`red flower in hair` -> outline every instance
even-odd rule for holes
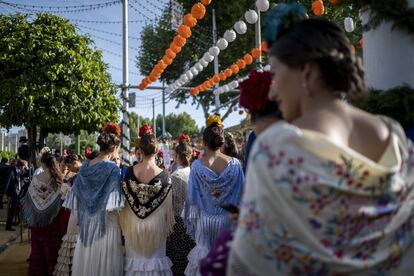
[[[86,149],[85,147],[85,157],[88,158],[89,158],[92,153],[91,148],[87,147]]]
[[[157,155],[159,158],[163,158],[164,156],[164,155],[162,151],[158,151]]]
[[[153,130],[151,126],[146,124],[142,126],[139,131],[139,137],[143,137],[146,134],[152,134],[153,132]]]
[[[112,133],[116,135],[118,137],[120,137],[121,133],[121,130],[118,124],[111,122],[106,122],[102,129],[102,132]]]
[[[201,153],[198,149],[194,148],[193,149],[193,155],[195,159],[199,159],[199,158],[201,154]]]
[[[251,113],[259,113],[264,111],[270,102],[268,99],[268,94],[270,89],[272,78],[271,73],[267,71],[259,72],[254,70],[249,73],[249,78],[241,83],[239,87],[241,91],[239,105],[244,108],[245,108]]]
[[[190,136],[186,134],[182,134],[180,135],[179,135],[178,139],[178,143],[181,144],[189,144],[190,142]]]

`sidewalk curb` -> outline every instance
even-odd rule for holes
[[[16,233],[16,235],[12,237],[6,242],[4,244],[0,245],[0,254],[2,254],[11,244],[13,242],[20,236],[20,233]]]

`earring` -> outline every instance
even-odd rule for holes
[[[305,94],[309,95],[310,94],[308,81],[306,80],[305,79],[302,83],[302,86],[305,91]]]

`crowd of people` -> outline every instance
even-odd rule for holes
[[[194,144],[188,135],[177,137],[172,160],[163,163],[162,147],[148,124],[139,129],[139,137],[134,143],[136,162],[130,167],[120,167],[118,152],[120,144],[120,128],[114,123],[106,123],[97,140],[98,152],[89,154],[84,162],[78,155],[68,155],[59,163],[47,148],[40,153],[41,169],[35,174],[22,200],[25,219],[32,233],[29,275],[72,275],[76,276],[131,275],[408,275],[413,271],[414,201],[414,147],[399,124],[392,119],[367,113],[349,104],[348,98],[362,96],[365,91],[362,67],[341,27],[322,19],[308,19],[303,8],[295,4],[279,4],[266,19],[265,37],[269,46],[271,71],[254,70],[240,86],[240,105],[250,112],[253,131],[247,135],[243,153],[237,152],[239,147],[230,133],[225,130],[218,114],[208,118],[200,144]]]

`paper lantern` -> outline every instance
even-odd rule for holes
[[[209,63],[203,59],[200,59],[199,63],[200,63],[202,67],[207,67]]]
[[[213,79],[214,83],[219,83],[220,82],[220,78],[219,75],[214,75]]]
[[[193,88],[190,90],[190,94],[193,96],[196,96],[197,95],[196,91],[197,90]]]
[[[170,58],[173,59],[176,57],[176,53],[170,49],[168,49],[165,51],[165,55]]]
[[[270,71],[271,70],[271,66],[269,64],[265,66],[264,66],[263,70],[266,71]]]
[[[165,64],[170,65],[172,63],[172,59],[167,57],[168,56],[164,56],[163,59],[162,59]]]
[[[214,56],[212,55],[208,52],[206,52],[203,56],[203,57],[202,59],[209,63],[210,62],[214,60]]]
[[[195,27],[197,24],[197,19],[191,14],[190,13],[186,14],[183,18],[183,21],[184,25],[185,25],[191,28]]]
[[[149,77],[149,78],[151,82],[154,82],[158,79],[156,77],[152,75],[152,76]]]
[[[210,80],[208,80],[207,83],[210,89],[214,84],[214,82]]]
[[[258,15],[257,15],[256,11],[255,11],[251,9],[247,11],[246,12],[244,16],[246,20],[249,24],[254,24],[256,23],[258,19]]]
[[[140,83],[139,88],[140,90],[144,90],[146,85],[144,83]]]
[[[241,20],[239,21],[234,24],[234,28],[237,33],[240,34],[245,34],[247,31],[247,26],[244,21]]]
[[[239,59],[236,63],[239,68],[239,69],[243,69],[247,66],[246,65],[245,61],[240,59],[240,61]]]
[[[169,48],[175,53],[176,53],[176,54],[180,52],[182,48],[177,45],[173,42],[171,43]]]
[[[267,0],[257,0],[256,2],[256,6],[260,12],[264,12],[268,10],[270,6],[269,1]]]
[[[233,81],[230,83],[230,87],[233,89],[236,89],[239,85],[238,81]]]
[[[261,50],[264,52],[268,52],[269,50],[268,46],[266,41],[263,41],[261,44]]]
[[[224,72],[220,72],[219,75],[220,80],[223,81],[227,79],[227,78]]]
[[[231,64],[231,69],[233,73],[233,74],[237,74],[239,72],[239,68],[237,64],[233,64],[232,66]]]
[[[185,45],[186,41],[186,39],[179,35],[176,35],[173,40],[174,44],[180,47],[183,47]]]
[[[211,47],[210,46],[209,53],[209,54],[215,57],[219,55],[220,51],[219,47],[215,46]]]
[[[230,89],[228,85],[224,85],[222,88],[223,92],[229,92],[230,90]]]
[[[233,73],[231,69],[226,69],[224,72],[226,76],[227,77],[231,77]]]
[[[158,63],[159,67],[163,70],[165,70],[167,66],[168,65],[164,63],[163,60],[160,60]]]
[[[217,41],[216,45],[220,50],[224,50],[228,47],[228,43],[226,39],[222,38],[221,38]]]
[[[246,64],[247,65],[248,65],[252,64],[253,60],[253,58],[250,54],[246,54],[243,58],[243,59]]]
[[[204,5],[200,3],[197,3],[193,5],[191,11],[191,15],[198,20],[202,19],[205,16],[206,10]]]
[[[312,4],[312,10],[316,16],[322,16],[324,14],[325,10],[324,5],[322,1],[323,0],[315,0]]]
[[[198,71],[195,67],[191,67],[190,70],[193,75],[194,76],[198,75],[199,72]]]
[[[236,32],[232,30],[227,30],[224,34],[224,36],[223,36],[226,41],[230,43],[234,41],[236,38]]]
[[[185,25],[181,25],[178,29],[178,34],[183,37],[187,39],[188,38],[190,37],[192,33],[190,27],[189,27]]]
[[[193,75],[191,72],[192,71],[188,71],[184,74],[187,76],[188,80],[192,80],[194,76]]]
[[[182,81],[184,83],[188,82],[189,78],[188,80],[188,77],[184,74],[180,76],[180,81]]]
[[[251,51],[251,55],[254,56],[252,57],[257,59],[260,58],[261,54],[261,52],[259,48],[255,48]]]
[[[204,69],[202,65],[199,63],[197,63],[193,66],[198,70],[196,71],[200,72]]]
[[[210,4],[211,4],[212,1],[210,0],[201,0],[201,3],[206,6]]]
[[[350,17],[346,17],[344,20],[344,27],[347,33],[348,32],[353,32],[355,28],[353,19]]]

